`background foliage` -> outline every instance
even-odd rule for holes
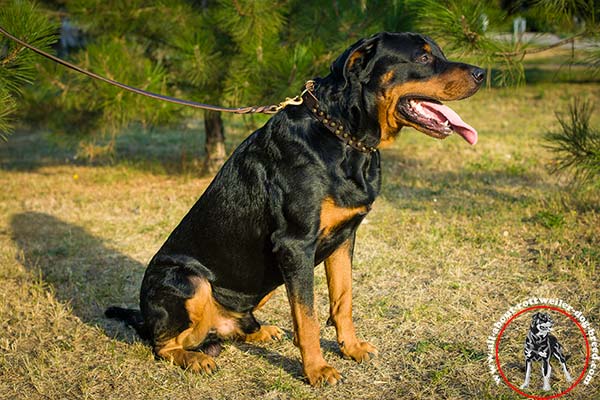
[[[511,36],[512,22],[516,16],[526,16],[529,30],[560,35],[557,39],[565,42],[587,40],[593,45],[585,47],[585,62],[597,79],[600,61],[598,20],[600,9],[594,0],[444,0],[303,1],[291,0],[175,0],[171,1],[65,0],[42,1],[38,5],[20,0],[1,0],[0,23],[14,33],[46,48],[61,39],[53,48],[63,57],[93,71],[143,89],[205,102],[230,106],[277,103],[286,97],[298,94],[304,82],[313,76],[324,75],[333,59],[352,42],[378,31],[418,31],[431,35],[442,45],[448,56],[469,60],[488,69],[488,85],[522,85],[526,80],[524,62],[531,56],[550,47]],[[115,136],[134,123],[147,129],[171,124],[180,126],[201,116],[196,112],[130,94],[56,67],[2,38],[0,42],[0,133],[8,133],[19,101],[20,118],[49,128],[60,135],[79,141],[79,153],[89,158],[113,154]],[[217,158],[213,170],[225,159],[224,126],[220,114],[203,114],[207,144],[204,155]],[[573,45],[572,63],[581,51]],[[31,82],[35,75],[37,80],[23,92],[24,84]]]

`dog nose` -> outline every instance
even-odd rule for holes
[[[472,77],[473,77],[476,82],[477,83],[481,83],[484,79],[486,75],[486,73],[484,69],[476,67],[474,67],[471,72]]]

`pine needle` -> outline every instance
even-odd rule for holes
[[[557,132],[547,132],[545,137],[549,144],[547,146],[555,155],[554,162],[551,167],[552,172],[572,171],[574,181],[587,182],[600,178],[600,130],[590,127],[590,119],[595,105],[590,101],[576,97],[570,106],[566,115],[557,112],[556,114],[561,130]]]

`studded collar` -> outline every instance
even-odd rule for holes
[[[368,145],[351,134],[343,124],[338,120],[334,119],[325,111],[320,108],[319,103],[313,92],[313,85],[310,85],[311,81],[306,84],[306,89],[301,96],[304,104],[309,110],[312,116],[319,121],[340,140],[346,144],[359,151],[365,153],[370,153],[375,152],[377,148]]]

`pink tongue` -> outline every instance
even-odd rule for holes
[[[444,116],[448,120],[451,125],[453,130],[460,134],[467,142],[473,145],[477,142],[477,131],[472,127],[463,121],[460,117],[455,111],[448,107],[442,104],[435,103],[422,101],[421,105]]]

